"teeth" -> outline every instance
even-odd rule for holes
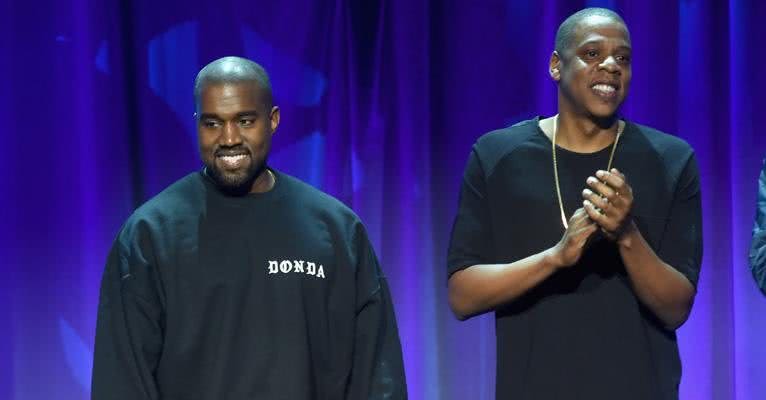
[[[220,159],[225,163],[231,165],[235,165],[244,160],[247,156],[245,155],[235,155],[233,156],[221,156]]]
[[[591,87],[593,88],[593,89],[604,92],[608,93],[612,93],[616,90],[613,86],[605,84],[598,84]]]

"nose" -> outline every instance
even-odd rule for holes
[[[242,138],[240,133],[239,128],[236,123],[232,122],[228,122],[224,125],[221,137],[221,144],[225,146],[234,146],[238,145],[242,143]]]
[[[608,72],[619,72],[619,65],[613,56],[610,55],[605,58],[599,65],[599,67],[607,71]]]

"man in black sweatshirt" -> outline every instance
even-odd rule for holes
[[[187,175],[141,206],[123,226],[109,255],[102,282],[95,346],[92,399],[288,399],[406,399],[406,388],[400,344],[389,290],[360,218],[336,199],[266,165],[272,137],[280,121],[279,108],[272,104],[271,86],[266,71],[253,61],[228,56],[211,63],[201,70],[194,84],[200,149],[204,169]]]

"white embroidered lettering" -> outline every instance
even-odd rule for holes
[[[285,260],[281,262],[279,267],[281,272],[284,273],[289,273],[292,269],[292,265],[289,260]]]
[[[285,274],[292,273],[305,274],[319,278],[326,279],[326,274],[323,265],[318,265],[314,262],[302,260],[268,260],[268,266],[267,268],[268,274],[278,274],[280,273]]]
[[[271,274],[276,274],[278,271],[278,262],[276,261],[269,260],[268,263],[268,273]]]
[[[294,260],[293,263],[294,272],[299,273],[304,273],[304,260]]]

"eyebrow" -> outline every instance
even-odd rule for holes
[[[245,111],[239,112],[234,115],[234,118],[240,118],[248,116],[256,116],[260,114],[254,110],[247,110]],[[212,119],[223,120],[220,116],[214,113],[201,113],[198,118],[201,120],[206,119]]]
[[[600,44],[604,41],[603,40],[595,39],[594,40],[590,40],[580,44],[578,47],[579,48],[585,47],[589,45]],[[632,51],[632,47],[629,45],[620,45],[619,44],[618,49],[623,50],[627,50]]]

